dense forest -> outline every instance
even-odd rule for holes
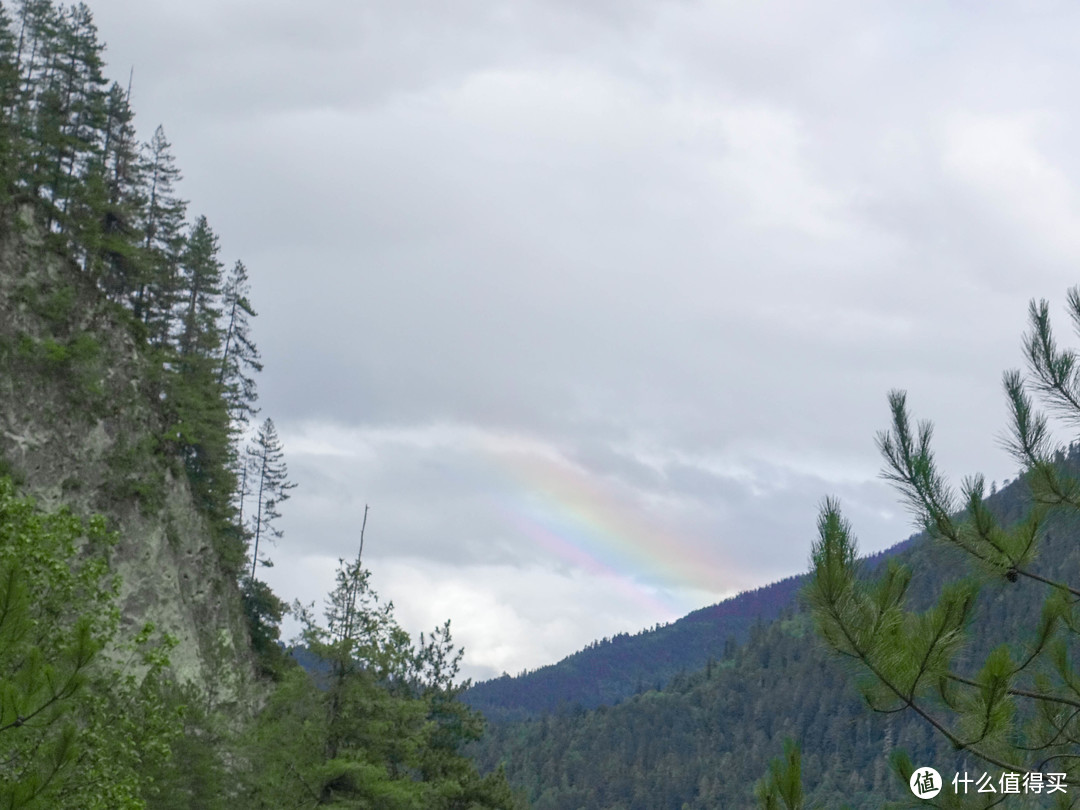
[[[373,591],[359,559],[343,563],[323,617],[299,605],[305,645],[326,664],[322,677],[311,677],[286,654],[277,637],[285,606],[258,577],[292,483],[272,419],[257,420],[256,374],[263,368],[251,329],[255,313],[247,268],[238,260],[226,271],[218,237],[205,217],[191,217],[177,187],[181,176],[162,126],[143,144],[137,139],[129,88],[105,79],[102,44],[87,6],[23,0],[14,9],[0,7],[0,352],[5,434],[0,470],[0,806],[7,808],[212,808],[219,807],[512,808],[520,803],[499,773],[481,778],[460,749],[482,733],[481,717],[459,701],[458,651],[446,625],[414,641]],[[154,611],[180,626],[195,626],[193,638],[181,638],[148,620]],[[170,585],[184,604],[161,604]],[[226,621],[232,612],[243,618],[236,634]]]
[[[718,604],[698,610],[670,624],[601,639],[557,663],[512,677],[507,675],[471,686],[463,699],[491,719],[518,719],[578,707],[586,709],[615,704],[647,689],[660,689],[675,676],[704,668],[711,662],[730,656],[737,645],[745,641],[755,624],[771,621],[793,605],[804,577],[793,577],[750,591]]]
[[[589,710],[565,702],[561,710],[513,722],[495,722],[472,753],[483,767],[503,762],[512,783],[526,788],[536,810],[563,808],[660,808],[704,810],[755,807],[754,788],[788,737],[800,744],[807,807],[879,808],[888,801],[911,799],[907,786],[893,773],[889,756],[902,750],[918,764],[933,763],[941,773],[961,771],[978,774],[991,768],[962,752],[912,713],[871,713],[855,686],[854,671],[826,651],[801,600],[775,622],[755,625],[747,642],[703,668],[675,676],[662,690],[649,689],[616,705]],[[999,636],[1022,640],[1042,610],[1038,588],[1018,588],[1003,580],[981,593],[968,661],[976,661],[990,652]],[[914,571],[908,596],[917,610],[931,606],[946,583],[963,570],[963,558],[923,535],[904,543],[893,559]],[[1037,571],[1048,578],[1080,571],[1076,520],[1059,522],[1048,530]],[[1026,482],[1017,480],[989,498],[989,505],[1004,522],[1018,521],[1031,507]],[[883,560],[863,560],[863,574],[873,575]],[[1080,455],[1075,449],[1067,462],[1072,470],[1080,468]]]

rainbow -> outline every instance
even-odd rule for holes
[[[607,483],[562,457],[538,449],[491,450],[492,462],[502,470],[501,480],[508,483],[499,497],[498,510],[516,535],[524,536],[551,555],[593,575],[612,578],[623,592],[654,612],[673,619],[700,605],[686,605],[686,590],[692,589],[714,595],[731,593],[733,569],[703,537],[693,544],[682,534],[660,524],[614,483]]]

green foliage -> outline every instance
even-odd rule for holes
[[[160,700],[160,680],[168,662],[169,638],[154,644],[149,626],[128,643],[116,645],[119,617],[115,604],[118,582],[110,576],[104,554],[113,541],[100,518],[83,521],[66,512],[39,513],[31,501],[17,498],[10,480],[0,478],[0,804],[6,808],[141,808],[142,768],[167,756],[176,721]],[[103,652],[109,645],[121,659],[111,660]]]
[[[339,567],[337,586],[328,599],[326,628],[315,622],[307,608],[296,607],[305,622],[304,643],[328,668],[318,684],[299,668],[288,669],[250,738],[249,759],[253,768],[246,790],[252,807],[297,808],[323,805],[388,810],[508,810],[522,806],[500,772],[481,778],[459,750],[464,743],[480,737],[480,718],[457,700],[463,685],[455,683],[461,653],[453,646],[447,624],[415,645],[393,619],[392,605],[380,601],[369,585],[370,574],[357,562]]]
[[[16,356],[22,368],[38,370],[45,375],[62,382],[73,402],[83,410],[88,418],[101,414],[107,401],[102,380],[104,372],[100,343],[97,338],[87,332],[76,332],[66,338],[45,337],[38,340],[30,335],[22,335],[17,343]]]
[[[221,704],[214,693],[213,684],[182,684],[168,683],[163,691],[163,700],[168,707],[180,716],[180,729],[171,741],[168,758],[155,761],[140,774],[148,810],[187,810],[192,807],[201,810],[231,810],[248,806],[240,798],[234,770],[243,751],[237,740],[237,716],[234,709]],[[220,671],[228,659],[222,655],[218,675],[228,675]]]
[[[840,516],[836,502],[827,501],[819,522],[820,538],[812,550],[813,573],[806,595],[813,609],[819,634],[840,654],[863,662],[873,677],[888,670],[890,679],[871,677],[864,681],[864,695],[871,707],[884,711],[910,705],[937,690],[964,638],[964,632],[973,612],[976,588],[970,581],[958,582],[945,589],[936,605],[921,613],[907,612],[904,607],[911,578],[910,569],[891,560],[883,577],[871,585],[856,578],[856,549],[847,524]]]
[[[157,461],[158,443],[154,436],[147,434],[134,441],[126,435],[119,436],[105,459],[110,474],[103,484],[103,490],[108,497],[117,502],[133,499],[137,501],[141,512],[146,515],[156,514],[163,508],[165,501],[165,476]]]
[[[785,741],[783,759],[775,759],[770,763],[768,775],[755,786],[755,795],[761,810],[801,810],[805,809],[802,781],[801,753],[796,742],[790,738]]]
[[[16,486],[21,486],[24,482],[19,475],[15,466],[7,457],[0,455],[0,479],[8,479]]]
[[[258,580],[248,578],[243,581],[241,592],[253,650],[258,658],[260,673],[278,680],[291,663],[279,642],[280,632],[279,625],[289,606],[280,600],[266,584]]]
[[[33,311],[47,320],[52,326],[64,328],[68,326],[76,306],[76,291],[73,285],[65,284],[45,293],[35,288],[24,289],[24,295],[27,299]]]
[[[912,426],[904,393],[891,393],[892,430],[879,434],[878,443],[886,463],[884,476],[897,487],[930,536],[968,561],[971,575],[945,582],[932,606],[919,612],[908,604],[912,570],[893,564],[875,583],[860,579],[855,560],[855,543],[835,501],[827,499],[819,521],[819,539],[813,549],[814,571],[807,593],[821,638],[862,673],[863,690],[871,708],[885,712],[908,709],[960,750],[1005,773],[1061,773],[1074,791],[1080,780],[1080,675],[1074,662],[1080,628],[1075,608],[1080,591],[1073,569],[1061,578],[1039,568],[1049,527],[1080,510],[1080,481],[1063,464],[1073,449],[1052,446],[1047,416],[1037,411],[1026,389],[1034,388],[1054,411],[1074,422],[1080,415],[1080,370],[1075,352],[1057,348],[1045,300],[1030,307],[1031,328],[1023,341],[1030,371],[1026,381],[1019,371],[1006,372],[1003,383],[1013,416],[1007,447],[1025,468],[1024,481],[1030,489],[1030,508],[1011,522],[1003,521],[985,501],[983,477],[965,478],[958,498],[937,468],[931,447],[932,427],[927,421]],[[971,630],[981,587],[1007,588],[1014,601],[1033,604],[1022,623],[981,628],[998,641],[973,655]],[[1080,288],[1069,292],[1069,313],[1080,331]],[[900,756],[893,761],[901,776],[911,773],[910,761]],[[968,803],[956,796],[948,806],[986,806],[982,796]]]
[[[31,362],[40,364],[54,371],[75,372],[95,362],[100,354],[100,345],[94,337],[85,333],[77,333],[65,342],[49,337],[37,340],[25,335],[20,342],[19,353],[25,359]]]
[[[283,535],[274,522],[281,516],[277,506],[290,498],[290,491],[298,485],[289,481],[282,447],[272,420],[267,418],[259,428],[253,441],[247,450],[243,475],[246,486],[250,486],[255,503],[249,532],[253,540],[252,560],[250,578],[254,579],[259,556],[259,539],[276,540]],[[241,492],[241,498],[247,493]],[[264,560],[264,565],[271,564]]]

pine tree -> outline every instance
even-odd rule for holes
[[[219,241],[204,216],[200,216],[190,229],[181,258],[181,267],[183,284],[181,305],[183,309],[179,348],[181,356],[208,358],[219,352],[221,341],[220,324],[221,264],[219,257]]]
[[[147,266],[146,276],[140,280],[134,295],[133,310],[135,317],[144,321],[148,327],[151,341],[159,346],[167,346],[177,330],[174,326],[180,288],[179,265],[184,243],[183,228],[187,203],[176,195],[176,185],[181,177],[162,126],[158,126],[150,142],[143,145],[140,176],[143,181],[141,196],[145,199],[144,214],[140,225],[143,236],[143,249]]]
[[[218,382],[223,387],[232,419],[239,424],[245,424],[258,411],[254,406],[257,396],[253,374],[262,370],[259,353],[250,335],[250,319],[257,316],[249,301],[250,287],[246,268],[242,262],[237,261],[226,280],[223,296],[223,337]]]
[[[91,12],[85,4],[79,3],[66,9],[62,33],[59,74],[64,107],[67,111],[67,122],[62,132],[67,148],[60,154],[53,181],[54,197],[58,202],[62,201],[62,214],[69,229],[73,223],[81,223],[83,230],[98,225],[93,217],[72,217],[72,207],[88,202],[80,197],[84,187],[77,180],[86,176],[92,162],[100,159],[107,118],[106,80],[103,74],[103,44],[99,42]],[[87,244],[87,235],[81,235],[80,242]]]
[[[917,613],[907,607],[911,570],[893,561],[877,583],[859,579],[855,541],[836,501],[828,498],[819,519],[819,538],[813,549],[813,572],[807,593],[820,634],[835,651],[856,664],[864,676],[864,697],[878,711],[910,710],[957,748],[1004,772],[1040,774],[1046,784],[1057,778],[1074,790],[1080,781],[1080,675],[1072,657],[1080,634],[1080,582],[1049,578],[1036,562],[1049,524],[1080,509],[1080,481],[1060,463],[1067,455],[1050,440],[1048,417],[1036,409],[1027,389],[1034,388],[1053,410],[1074,423],[1080,416],[1080,362],[1075,351],[1058,349],[1050,324],[1047,302],[1030,304],[1030,329],[1023,342],[1030,372],[1026,380],[1019,371],[1008,371],[1003,378],[1012,418],[1008,448],[1025,469],[1023,477],[1031,492],[1031,509],[1018,521],[1006,524],[986,503],[983,476],[965,478],[959,500],[937,467],[931,447],[932,427],[927,421],[912,425],[904,392],[891,393],[892,429],[877,436],[885,464],[884,477],[894,484],[932,538],[964,555],[971,564],[969,576],[949,583],[931,608]],[[978,663],[971,661],[966,630],[975,617],[980,584],[994,583],[1018,600],[1028,588],[1038,590],[1042,609],[1026,627],[997,627],[1000,644]],[[1072,289],[1067,300],[1073,325],[1080,331],[1080,288]],[[892,759],[905,782],[914,773],[912,763],[900,752]]]
[[[253,543],[251,578],[254,580],[260,542],[262,538],[276,540],[282,536],[282,531],[275,526],[275,521],[280,518],[279,505],[290,497],[290,491],[298,485],[289,481],[283,450],[273,422],[268,418],[261,425],[252,444],[248,449],[248,461],[252,493],[255,497],[255,511],[253,515],[251,532]]]
[[[73,235],[70,245],[78,252],[89,253],[96,242],[96,224],[92,217],[76,216],[73,208],[95,206],[85,195],[88,188],[79,182],[100,152],[101,138],[105,123],[105,101],[102,50],[90,11],[83,3],[61,9],[56,14],[57,24],[51,39],[45,41],[48,64],[47,73],[37,103],[37,149],[35,161],[33,186],[45,192],[41,198],[48,226]],[[72,234],[78,224],[82,233]]]
[[[0,202],[6,202],[9,198],[12,187],[16,179],[21,142],[19,130],[19,89],[20,85],[17,61],[17,43],[12,31],[12,20],[6,8],[0,6]]]
[[[760,810],[805,810],[802,779],[801,751],[794,740],[786,739],[784,746],[784,759],[776,759],[771,762],[768,776],[757,783],[755,787],[755,795],[758,801]]]
[[[453,683],[461,651],[453,645],[446,625],[417,647],[394,619],[392,603],[380,601],[358,556],[354,562],[341,561],[335,587],[327,599],[326,627],[316,623],[307,607],[295,606],[302,622],[305,647],[329,668],[316,689],[300,670],[288,674],[262,717],[257,754],[253,758],[253,793],[269,798],[266,806],[308,807],[319,806],[376,807],[382,810],[515,810],[523,805],[508,786],[502,770],[482,778],[459,749],[479,733],[480,717],[455,698],[462,685]]]
[[[149,281],[150,262],[140,247],[141,235],[138,221],[147,202],[142,195],[143,179],[141,175],[143,165],[139,158],[133,122],[134,116],[129,104],[130,88],[126,91],[114,82],[107,96],[107,114],[101,160],[96,161],[86,181],[94,184],[102,200],[93,208],[100,209],[99,231],[100,245],[96,259],[102,266],[100,272],[103,287],[113,300],[130,302],[134,310],[133,295]]]
[[[163,355],[169,366],[162,403],[170,427],[167,436],[182,455],[194,493],[223,538],[230,536],[218,550],[227,566],[242,565],[242,539],[237,533],[235,510],[237,451],[228,400],[219,381],[221,342],[221,263],[218,258],[218,240],[203,216],[191,226],[181,257],[182,282],[176,315],[180,325],[175,355],[167,345]]]
[[[59,124],[48,116],[47,90],[51,85],[51,78],[61,21],[59,12],[50,0],[21,0],[18,15],[19,32],[16,59],[20,88],[15,112],[21,144],[19,152],[19,182],[26,189],[31,200],[38,202],[44,179],[42,167],[46,162],[45,151],[49,128]]]

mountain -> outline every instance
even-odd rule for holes
[[[672,623],[632,635],[626,633],[598,641],[557,663],[512,677],[508,675],[476,684],[465,693],[464,700],[494,721],[519,720],[532,716],[577,708],[591,709],[604,705],[613,705],[648,689],[660,689],[674,678],[731,658],[737,646],[748,640],[755,625],[768,623],[794,610],[806,575],[796,575],[738,595],[714,605],[699,609]],[[870,568],[912,546],[914,537],[866,559]]]
[[[818,642],[809,616],[795,602],[776,619],[754,625],[745,643],[718,662],[673,676],[662,689],[648,689],[617,704],[544,713],[514,712],[511,706],[494,713],[487,737],[472,749],[480,768],[504,767],[512,784],[526,791],[535,810],[632,810],[637,809],[708,810],[755,807],[752,789],[789,736],[801,743],[809,806],[879,809],[888,800],[902,800],[909,794],[889,768],[889,754],[900,747],[908,751],[917,765],[932,765],[945,775],[955,772],[983,773],[980,764],[958,757],[946,740],[910,713],[876,714],[867,710],[856,688],[857,677]],[[997,636],[1020,637],[1040,613],[1043,592],[1036,584],[1003,581],[983,587],[972,627],[971,660],[977,660],[996,644]],[[914,572],[909,598],[914,608],[927,607],[963,563],[956,553],[919,535],[889,552]],[[1049,527],[1037,570],[1048,577],[1080,571],[1080,526],[1059,520]],[[1017,481],[989,499],[993,509],[1006,520],[1018,518],[1027,507],[1024,483]],[[880,558],[863,565],[870,574]],[[648,643],[639,635],[625,644]]]
[[[625,633],[601,640],[557,663],[512,677],[507,675],[475,685],[465,693],[464,699],[490,719],[509,720],[579,707],[588,708],[614,704],[648,689],[659,689],[677,674],[704,668],[709,662],[729,658],[737,645],[745,641],[755,623],[773,620],[793,605],[803,578],[799,575],[737,596],[715,605],[698,610],[672,623],[632,635]]]

